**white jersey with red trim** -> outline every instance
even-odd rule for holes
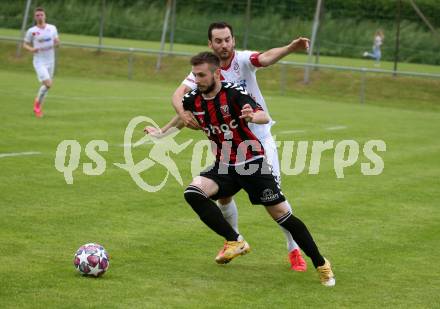
[[[58,36],[57,28],[53,25],[47,23],[43,29],[37,26],[34,26],[27,30],[26,34],[23,41],[33,46],[39,50],[34,54],[33,59],[34,63],[45,63],[43,64],[53,63],[55,60],[55,51],[54,53],[55,40]]]
[[[233,58],[229,66],[221,68],[221,77],[223,81],[239,84],[244,87],[247,91],[269,116],[269,111],[259,88],[256,77],[256,71],[261,65],[258,60],[259,52],[249,51],[235,51]],[[267,124],[258,124],[248,123],[249,127],[259,140],[263,140],[269,136],[271,136],[270,129],[273,123],[272,120]],[[192,89],[196,89],[195,77],[192,72],[191,72],[182,83]]]

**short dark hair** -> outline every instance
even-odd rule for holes
[[[215,23],[211,23],[208,29],[208,37],[211,42],[212,38],[212,31],[215,29],[223,29],[227,28],[230,30],[232,38],[233,36],[234,38],[233,30],[232,26],[225,22],[213,22]]]
[[[206,63],[215,67],[215,69],[219,68],[220,66],[220,60],[216,55],[211,52],[207,51],[209,52],[202,52],[192,57],[190,61],[191,65],[194,66]]]
[[[44,8],[40,7],[36,7],[38,8],[35,8],[34,12],[45,12]]]

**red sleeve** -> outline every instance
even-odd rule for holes
[[[260,63],[258,58],[261,53],[254,53],[252,54],[251,54],[249,59],[253,66],[254,65],[256,67],[260,67],[264,66]]]

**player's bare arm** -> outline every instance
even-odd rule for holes
[[[30,52],[34,53],[38,52],[38,49],[25,42],[23,44],[23,48],[29,51]]]
[[[179,115],[175,115],[165,126],[161,128],[162,132],[166,133],[170,128],[174,127],[180,129],[184,128],[185,126],[183,121],[180,117]],[[185,111],[186,114],[189,111]]]
[[[265,111],[261,110],[254,111],[254,109],[249,104],[245,104],[247,105],[244,105],[241,111],[241,116],[240,114],[239,118],[244,118],[247,122],[251,122],[257,124],[265,124],[269,122],[270,121],[269,117]]]
[[[179,116],[183,123],[183,125],[192,129],[200,129],[200,127],[193,115],[189,112],[184,110],[182,103],[183,96],[188,92],[192,89],[191,88],[183,84],[181,84],[176,90],[173,95],[172,98],[172,103],[175,110],[178,116]]]
[[[160,128],[159,128],[148,126],[144,128],[144,132],[155,137],[161,137],[167,133],[169,129],[173,128],[174,127],[180,130],[181,129],[185,127],[182,120],[181,119],[178,115],[175,115],[164,127]]]
[[[172,97],[172,103],[175,110],[177,114],[163,127],[159,129],[154,127],[147,126],[144,130],[145,133],[157,137],[159,137],[167,133],[168,130],[174,127],[180,129],[187,127],[193,129],[200,129],[200,127],[192,113],[183,109],[182,100],[184,95],[192,89],[182,83],[175,91]],[[188,120],[186,125],[184,119]]]
[[[161,129],[159,129],[155,127],[150,126],[146,126],[143,131],[144,131],[144,133],[155,137],[159,137],[162,133]]]
[[[285,46],[281,47],[273,48],[262,53],[258,57],[259,63],[263,66],[269,66],[277,62],[284,57],[289,54],[296,51],[306,50],[309,48],[309,44],[310,40],[306,38],[300,37],[291,42],[291,43]]]

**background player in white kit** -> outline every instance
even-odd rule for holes
[[[248,92],[263,109],[269,115],[269,111],[259,88],[256,77],[256,72],[258,68],[272,65],[288,54],[298,50],[303,50],[308,48],[309,44],[309,40],[301,37],[293,41],[287,46],[271,49],[262,53],[251,51],[235,51],[235,40],[232,27],[228,24],[224,22],[217,22],[210,25],[208,31],[208,45],[212,50],[220,59],[221,63],[221,76],[222,80],[239,84],[245,87]],[[177,114],[168,124],[161,129],[162,134],[172,127],[180,128],[184,125],[197,130],[199,126],[191,113],[184,110],[182,104],[182,99],[185,94],[197,87],[194,76],[191,72],[176,90],[173,96],[173,105]],[[272,165],[274,175],[280,182],[280,173],[277,149],[271,134],[270,129],[273,122],[264,125],[248,124],[252,131],[263,144],[268,162]],[[306,271],[306,264],[302,256],[298,246],[288,231],[283,229],[286,238],[290,264],[292,270],[301,271]],[[232,197],[222,199],[218,199],[218,205],[225,218],[238,233],[238,216],[237,207]],[[146,131],[151,134],[158,134],[155,128],[147,127]]]
[[[35,9],[34,16],[36,25],[27,30],[24,40],[23,47],[27,50],[33,53],[33,65],[37,75],[38,80],[41,82],[41,86],[34,101],[34,112],[37,117],[43,117],[42,107],[46,94],[52,85],[53,75],[55,67],[55,52],[54,48],[59,44],[59,40],[57,28],[53,25],[46,23],[46,17],[44,9],[39,7]]]

